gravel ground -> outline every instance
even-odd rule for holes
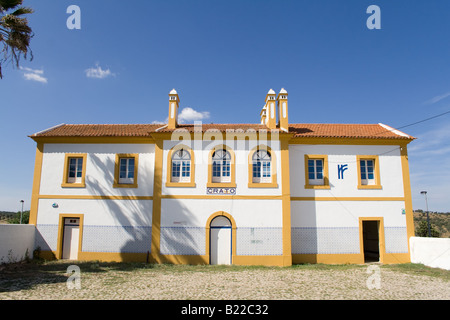
[[[124,300],[254,300],[333,300],[337,299],[352,300],[398,300],[450,300],[449,271],[438,271],[439,276],[433,276],[431,268],[421,267],[406,271],[386,266],[375,266],[380,273],[367,273],[369,266],[330,266],[322,265],[298,266],[287,268],[253,267],[179,266],[129,265],[93,263],[80,263],[80,288],[69,289],[67,285],[68,274],[66,269],[70,264],[54,262],[41,265],[19,265],[0,268],[0,300]],[[379,287],[373,280],[379,275]]]

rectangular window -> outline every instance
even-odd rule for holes
[[[86,162],[87,154],[66,154],[65,157],[64,168],[63,181],[61,187],[72,187],[85,188],[85,180]]]
[[[119,184],[132,184],[134,183],[135,163],[135,159],[133,158],[120,158],[120,163],[119,180]]]
[[[323,185],[324,183],[323,170],[323,159],[311,159],[313,160],[308,160],[308,174],[309,184],[312,185]]]
[[[69,172],[67,182],[70,183],[81,183],[82,181],[83,167],[83,158],[69,158]]]
[[[305,155],[305,188],[310,189],[330,189],[328,174],[328,155]]]
[[[139,154],[117,154],[116,153],[114,182],[113,187],[116,188],[138,188],[137,184],[138,160]]]
[[[379,161],[378,156],[357,156],[358,174],[358,189],[381,189],[380,178],[379,165]]]

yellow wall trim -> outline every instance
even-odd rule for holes
[[[203,200],[212,199],[210,200],[218,199],[241,200],[282,200],[284,196],[280,195],[206,195],[161,195],[160,199],[199,199]],[[153,196],[131,196],[109,195],[38,195],[36,199],[68,199],[91,200],[153,200]],[[405,197],[290,197],[290,201],[405,201]]]
[[[152,231],[151,235],[152,239],[151,246],[151,254],[153,261],[159,262],[160,250],[160,237],[161,215],[161,205],[162,183],[163,157],[163,140],[157,140],[155,146],[155,160],[154,175],[153,196],[152,219]]]
[[[405,197],[291,197],[291,201],[405,201]]]
[[[289,149],[288,140],[281,140],[281,176],[282,198],[282,234],[283,256],[282,260],[283,266],[288,266],[292,264],[291,235],[291,201],[290,197],[291,193],[290,188],[290,172],[289,153]]]
[[[153,196],[128,196],[108,195],[39,195],[38,198],[41,199],[69,199],[90,200],[153,200]]]
[[[29,224],[37,225],[38,208],[41,178],[42,171],[43,157],[43,153],[44,147],[42,143],[37,144],[35,160],[34,173],[32,191],[32,196],[31,200],[30,211]]]
[[[316,137],[293,137],[289,142],[290,145],[303,144],[313,144],[336,145],[399,145],[403,145],[411,142],[414,139],[383,139],[353,138],[344,138],[336,137],[338,138]]]
[[[155,140],[151,137],[96,137],[35,137],[31,136],[31,138],[38,143],[47,144],[125,144],[123,143],[132,144],[154,144]]]
[[[408,242],[408,251],[410,254],[410,237],[415,236],[413,213],[412,200],[410,180],[409,167],[408,154],[406,145],[402,146],[400,151],[401,153],[401,159],[403,182],[405,202],[405,208],[406,222]]]

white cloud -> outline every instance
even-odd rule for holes
[[[189,107],[182,109],[178,116],[178,121],[179,123],[183,123],[197,121],[198,121],[210,118],[210,113],[206,111],[204,112],[199,112]]]
[[[97,63],[95,67],[92,67],[85,70],[86,76],[89,78],[103,79],[111,76],[115,76],[115,74],[111,72],[111,71],[109,68],[105,70],[103,70]]]
[[[438,102],[450,96],[450,92],[447,92],[447,93],[437,96],[436,96],[429,100],[424,103],[426,104],[433,104]]]
[[[20,67],[20,70],[24,71],[24,77],[26,80],[35,81],[43,83],[47,83],[48,81],[48,79],[43,76],[44,72],[44,70],[42,69],[34,69],[26,67]]]

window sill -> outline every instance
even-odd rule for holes
[[[138,188],[137,182],[136,184],[120,184],[114,183],[113,186],[113,188]]]
[[[305,189],[331,189],[330,185],[305,185]]]
[[[230,183],[216,183],[208,182],[207,185],[207,187],[214,188],[221,188],[219,187],[228,188],[234,188],[236,187],[236,183],[228,182]]]
[[[252,183],[248,183],[248,188],[278,188],[278,184],[276,183],[256,183],[250,182]]]
[[[382,186],[380,185],[358,185],[358,189],[382,189]]]
[[[166,182],[165,186],[168,187],[182,187],[180,188],[187,187],[196,187],[196,183],[194,182]]]
[[[84,183],[62,183],[61,186],[63,188],[85,188],[86,186],[86,184]]]

